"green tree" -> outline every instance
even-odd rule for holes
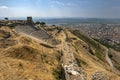
[[[40,24],[40,22],[38,21],[34,24]]]
[[[6,17],[3,19],[8,20],[8,18]]]
[[[44,22],[40,22],[40,25],[43,27],[45,27],[46,23]]]

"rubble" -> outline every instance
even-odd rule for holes
[[[101,72],[96,72],[91,76],[91,80],[109,80],[109,78],[105,73]]]

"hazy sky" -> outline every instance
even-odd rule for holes
[[[84,17],[101,18],[120,18],[120,0],[0,0],[0,17],[24,17],[28,16],[39,17]]]

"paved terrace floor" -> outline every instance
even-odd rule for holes
[[[51,37],[48,33],[41,29],[38,29],[33,26],[29,26],[28,25],[24,26],[16,26],[15,29],[17,32],[22,33],[28,35],[37,39],[49,39]]]

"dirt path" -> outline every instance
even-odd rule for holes
[[[108,55],[109,55],[109,50],[106,48],[105,54],[105,58],[108,63],[114,72],[120,75],[120,71],[116,68],[114,66],[111,59],[110,59]]]
[[[114,68],[113,63],[112,62],[108,55],[109,54],[108,51],[110,50],[106,49],[105,52],[105,56],[106,60],[113,70]]]

